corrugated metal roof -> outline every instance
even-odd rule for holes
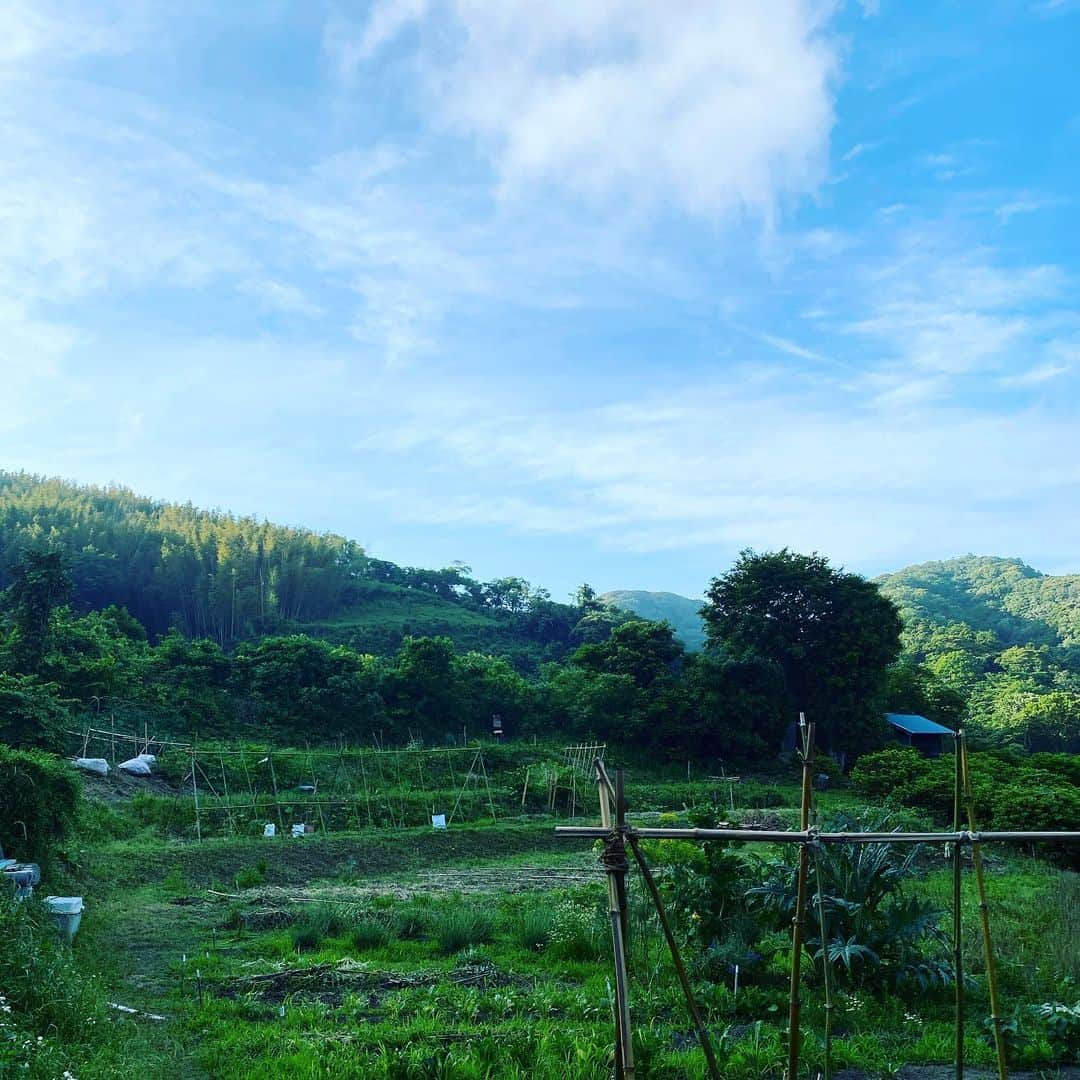
[[[954,735],[952,730],[922,716],[914,714],[885,713],[886,721],[909,734],[932,735]]]

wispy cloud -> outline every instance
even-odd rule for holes
[[[229,5],[22,0],[0,11],[0,328],[4,343],[0,455],[11,462],[374,537],[391,558],[399,543],[444,553],[445,537],[517,555],[535,542],[539,578],[597,549],[603,569],[660,552],[659,566],[722,560],[743,545],[815,547],[859,567],[974,546],[1020,551],[1033,531],[1075,551],[1080,524],[1055,512],[1079,490],[1073,419],[1080,365],[1074,258],[1041,235],[1076,209],[1048,193],[1072,189],[1049,170],[1004,176],[989,145],[929,130],[920,112],[896,122],[879,99],[860,98],[830,147],[844,95],[867,94],[840,72],[875,27],[853,7],[809,0],[653,6],[618,0],[585,4],[404,0],[369,7],[266,5],[252,18],[292,63],[273,67],[243,16],[234,39],[217,42]],[[894,97],[923,57],[920,37],[888,83]],[[854,162],[842,186],[828,183],[828,161]]]
[[[466,0],[381,0],[350,41],[347,28],[337,21],[327,43],[328,56],[340,74],[373,57],[408,26],[420,27],[430,103],[449,129],[480,141],[498,171],[504,197],[527,197],[554,186],[594,202],[618,197],[638,206],[671,200],[689,212],[713,217],[745,212],[771,218],[783,201],[813,190],[825,178],[828,136],[833,122],[832,84],[837,73],[838,45],[828,32],[829,5],[785,0],[764,4],[685,5],[661,9],[622,0],[594,4],[537,6],[524,0],[510,0],[495,7]],[[448,22],[454,33],[439,33],[437,27]]]
[[[1019,215],[1034,213],[1052,208],[1060,204],[1061,200],[1051,196],[1043,196],[1028,192],[1024,192],[996,207],[996,214],[999,221],[1004,225],[1009,223],[1011,219]]]

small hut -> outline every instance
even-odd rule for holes
[[[925,717],[915,714],[886,713],[885,717],[898,741],[917,749],[923,756],[937,758],[942,752],[942,737],[955,735],[952,730]]]

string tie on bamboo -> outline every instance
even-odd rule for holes
[[[627,873],[629,869],[629,863],[626,853],[625,840],[620,831],[614,831],[609,837],[605,839],[603,848],[598,859],[607,872]]]

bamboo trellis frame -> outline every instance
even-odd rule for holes
[[[803,734],[803,782],[799,831],[716,828],[641,827],[628,825],[621,769],[613,787],[602,760],[593,762],[600,796],[601,826],[556,826],[555,833],[563,837],[604,841],[601,859],[608,875],[608,904],[611,921],[615,975],[615,1080],[635,1080],[626,955],[625,880],[629,867],[625,855],[628,846],[638,862],[663,929],[710,1072],[715,1080],[720,1074],[661,899],[638,843],[640,839],[671,839],[796,844],[800,847],[799,889],[793,926],[787,1080],[797,1077],[800,1047],[798,974],[802,951],[801,928],[805,915],[806,896],[804,862],[827,844],[953,844],[955,881],[960,881],[960,851],[970,845],[978,894],[999,1080],[1008,1079],[980,845],[989,842],[1027,842],[1080,843],[1080,831],[976,831],[968,753],[963,731],[956,733],[957,771],[953,830],[932,832],[825,832],[810,824],[811,799],[810,770],[813,754],[813,725],[806,726],[800,717]],[[956,1078],[962,1080],[964,1068],[963,1039],[963,986],[958,957],[954,955],[957,988],[956,1029]],[[830,1080],[830,995],[828,946],[823,935],[823,963],[825,967],[826,1013],[825,1080]],[[959,935],[959,895],[954,891],[954,932]],[[969,829],[960,828],[960,803],[966,806]],[[818,913],[824,927],[818,874]]]
[[[410,787],[430,795],[440,789],[430,768],[425,774],[424,759],[446,764],[453,803],[448,818],[448,825],[471,798],[482,800],[492,818],[498,817],[483,748],[478,746],[467,747],[317,750],[310,747],[299,749],[211,748],[185,747],[188,766],[184,781],[189,786],[194,803],[196,839],[202,839],[204,817],[223,813],[231,831],[236,832],[235,812],[243,811],[258,817],[274,816],[284,833],[286,810],[314,813],[323,831],[328,831],[327,810],[344,810],[361,827],[361,806],[365,807],[368,825],[374,827],[373,798],[369,768],[373,763],[377,771],[375,794],[379,796],[380,809],[389,819],[391,828],[405,828],[409,822],[404,790]],[[297,766],[306,783],[296,789],[280,787],[277,767],[285,760]],[[248,759],[266,767],[270,791],[256,791]],[[248,793],[229,788],[226,761],[238,765]],[[453,766],[455,752],[472,755],[462,781]],[[224,795],[220,794],[206,767],[208,760],[216,765]],[[393,787],[400,788],[398,806],[389,794]],[[325,768],[321,777],[315,766],[317,759]],[[411,772],[404,762],[416,762],[416,772]],[[330,794],[322,793],[329,780]]]

